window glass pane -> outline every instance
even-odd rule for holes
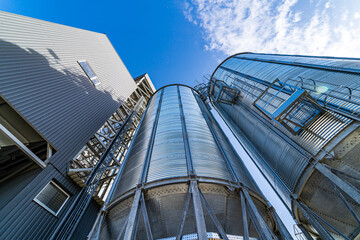
[[[79,64],[82,68],[88,77],[94,85],[100,84],[100,81],[99,80],[93,71],[90,66],[87,62],[88,61],[78,61]]]

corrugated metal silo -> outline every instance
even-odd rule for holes
[[[98,220],[91,234],[91,239],[136,239],[177,239],[204,239],[221,237],[221,239],[248,239],[252,237],[264,239],[292,239],[273,209],[269,206],[238,156],[197,92],[188,87],[180,85],[170,85],[158,90],[152,97],[118,176],[112,195],[111,200],[103,211],[107,214],[99,215]]]
[[[212,104],[224,119],[289,208],[292,208],[294,218],[309,232],[324,239],[353,239],[359,236],[360,222],[358,216],[360,212],[359,176],[360,131],[359,127],[360,95],[360,59],[245,53],[241,53],[230,57],[220,64],[211,77],[208,93]]]

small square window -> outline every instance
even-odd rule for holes
[[[34,199],[34,201],[56,216],[60,211],[70,197],[68,193],[67,193],[56,184],[55,182],[51,181],[46,185]]]
[[[82,61],[78,61],[79,65],[81,66],[83,70],[86,74],[94,86],[99,85],[101,83],[90,66],[87,61],[83,60]]]

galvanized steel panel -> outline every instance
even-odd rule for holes
[[[237,175],[240,181],[247,187],[260,195],[262,195],[239,157],[231,145],[214,118],[200,98],[191,88],[183,86],[171,85],[159,90],[151,99],[148,105],[146,113],[136,135],[132,146],[129,150],[128,157],[125,162],[124,170],[121,176],[113,198],[115,199],[140,184],[140,177],[145,168],[146,153],[149,149],[153,149],[149,158],[149,167],[144,183],[149,183],[161,180],[182,177],[188,178],[187,161],[192,161],[196,176],[230,181],[235,183],[238,180],[232,176]],[[186,140],[189,144],[190,149],[188,157],[185,150],[185,144]],[[154,145],[150,145],[151,133],[155,131]],[[226,159],[221,150],[220,146],[222,147],[229,161],[230,167],[227,163]],[[181,108],[181,103],[185,119],[182,119]],[[158,115],[158,122],[154,121]]]

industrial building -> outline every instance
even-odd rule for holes
[[[106,35],[8,13],[0,12],[0,190],[0,239],[157,239],[161,240],[204,239],[293,239],[280,218],[264,195],[211,112],[211,107],[219,113],[251,158],[292,214],[305,239],[358,239],[360,235],[359,205],[360,93],[360,59],[247,53],[237,54],[228,58],[217,67],[207,83],[192,88],[184,85],[169,85],[156,90],[147,74],[132,78]]]
[[[359,168],[360,130],[359,126],[360,96],[360,59],[345,58],[267,54],[241,53],[229,57],[217,67],[208,83],[198,87],[204,99],[209,96],[211,104],[219,113],[275,190],[292,213],[307,238],[318,237],[322,239],[358,239],[360,235],[359,206],[360,201],[359,186],[360,175]]]
[[[134,79],[129,73],[105,34],[97,33],[8,13],[0,12],[0,152],[1,169],[0,188],[0,239],[48,239],[56,237],[55,232],[60,232],[59,227],[64,226],[70,217],[68,212],[79,213],[66,232],[73,234],[71,239],[85,239],[116,175],[131,137],[149,98],[155,90],[147,73]],[[127,122],[126,135],[117,151],[100,174],[90,180],[89,175],[116,134]],[[73,204],[85,199],[84,204],[75,206]]]

